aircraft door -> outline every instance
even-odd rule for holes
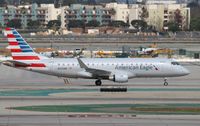
[[[54,70],[53,66],[54,62],[55,61],[51,60],[49,62],[49,71],[51,72],[55,71]]]

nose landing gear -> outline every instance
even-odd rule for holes
[[[167,78],[164,78],[164,86],[168,86]]]
[[[101,86],[102,82],[99,78],[98,80],[95,81],[96,86]]]

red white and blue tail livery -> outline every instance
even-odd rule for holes
[[[34,51],[30,46],[22,37],[15,29],[11,28],[6,28],[5,30],[6,34],[9,44],[8,48],[10,49],[12,58],[14,59],[12,60],[16,62],[14,63],[15,67],[30,67],[44,67],[47,66],[43,63],[40,63],[40,60],[44,59],[48,59],[49,58],[40,55],[34,52]],[[22,61],[24,62],[21,62]]]
[[[9,44],[9,48],[11,51],[11,53],[13,60],[39,60],[43,58],[45,58],[34,52],[34,51],[22,37],[15,29],[11,28],[6,28],[5,31],[6,31]]]
[[[128,82],[129,79],[136,78],[144,78],[148,77],[150,78],[157,77],[161,78],[170,77],[175,77],[187,75],[191,73],[177,62],[172,59],[150,58],[80,58],[48,58],[40,55],[34,52],[34,51],[30,46],[15,29],[11,28],[6,28],[5,31],[6,37],[8,38],[9,46],[13,60],[8,60],[2,63],[8,66],[17,68],[31,71],[55,76],[65,78],[79,78],[92,79],[96,79],[95,84],[100,85],[102,84],[101,80],[109,80],[114,82],[123,83]],[[168,85],[168,84],[165,78],[164,85]]]

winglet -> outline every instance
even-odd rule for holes
[[[88,69],[87,65],[79,58],[77,58],[78,61],[81,68]]]

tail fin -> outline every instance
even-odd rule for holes
[[[22,37],[14,28],[6,28],[5,30],[5,34],[6,33],[9,44],[9,48],[11,51],[11,53],[13,60],[36,60],[47,59],[47,57],[42,56],[34,52],[34,51],[30,46]]]

